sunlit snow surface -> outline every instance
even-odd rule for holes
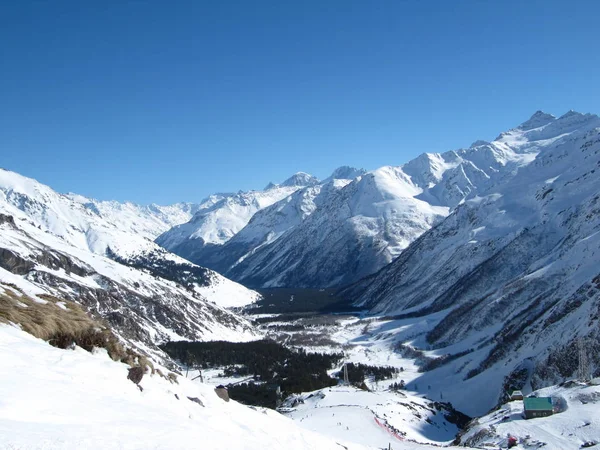
[[[369,392],[349,386],[338,386],[301,395],[304,403],[297,404],[287,415],[298,421],[302,427],[334,437],[369,446],[381,448],[392,442],[394,447],[399,446],[404,441],[412,440],[423,443],[451,443],[459,429],[446,420],[441,412],[436,411],[432,401],[404,392],[377,391]]]
[[[271,410],[253,409],[231,401],[227,403],[218,398],[210,386],[194,383],[179,376],[179,384],[172,384],[160,377],[145,375],[140,384],[143,388],[143,393],[127,378],[127,366],[111,361],[105,353],[90,354],[81,349],[69,350],[57,349],[11,326],[0,324],[0,450],[97,449],[253,449],[310,449],[315,450],[342,449],[341,444],[352,450],[366,448],[342,438],[334,439],[306,430],[293,421]],[[408,443],[393,444],[394,449],[419,449],[424,447]],[[191,401],[187,397],[197,397],[205,407]]]

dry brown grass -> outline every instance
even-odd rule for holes
[[[59,306],[60,300],[49,296],[42,296],[47,303],[40,303],[25,295],[16,288],[11,286],[4,289],[5,293],[0,293],[0,321],[6,323],[11,322],[20,325],[23,330],[39,338],[47,340],[58,333],[76,334],[98,326],[79,306],[71,302],[63,301],[64,309]]]
[[[95,348],[105,348],[112,359],[134,366],[149,367],[153,372],[153,365],[146,357],[122,345],[118,338],[103,324],[93,319],[77,304],[46,295],[37,296],[47,302],[43,304],[24,294],[14,285],[1,285],[4,292],[0,293],[0,322],[18,324],[25,331],[41,339],[46,340],[55,347],[66,348],[77,345],[89,351]]]

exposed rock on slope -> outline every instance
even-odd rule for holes
[[[194,265],[164,250],[143,236],[143,231],[133,233],[123,222],[137,223],[126,215],[119,217],[118,208],[110,207],[110,214],[94,212],[70,195],[62,195],[33,180],[2,169],[0,176],[0,281],[13,283],[32,295],[47,294],[80,303],[95,317],[105,319],[119,335],[141,349],[150,351],[167,339],[216,339],[245,340],[258,336],[250,324],[238,316],[226,310],[222,306],[242,306],[259,299],[258,294],[211,271]],[[137,225],[146,223],[143,217]]]
[[[57,237],[49,235],[23,219],[16,225],[5,223],[0,226],[0,248],[2,252],[0,260],[0,281],[13,284],[33,297],[45,294],[75,302],[81,305],[93,316],[105,320],[117,334],[142,351],[153,352],[158,344],[171,339],[188,339],[205,340],[218,339],[241,340],[251,339],[257,336],[250,324],[236,315],[209,301],[196,290],[197,283],[180,280],[172,281],[155,275],[149,271],[125,266],[107,258],[74,248]],[[212,284],[211,275],[218,276],[209,270],[203,281],[208,285]]]

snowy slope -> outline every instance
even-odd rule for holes
[[[73,195],[63,196],[37,181],[0,169],[0,281],[16,284],[27,292],[48,294],[80,303],[94,316],[106,320],[120,336],[141,350],[151,353],[157,351],[156,345],[170,339],[189,339],[208,340],[215,339],[246,340],[255,338],[259,335],[248,322],[222,308],[249,304],[257,300],[259,295],[211,271],[194,265],[166,251],[142,234],[153,222],[146,217],[135,220],[135,207],[122,204],[122,209],[109,202],[96,204],[98,210]]]
[[[202,261],[208,266],[224,274],[235,273],[232,269],[250,255],[271,244],[291,230],[298,226],[332,195],[349,183],[350,179],[330,179],[329,181],[300,189],[272,205],[258,211],[253,215],[248,224],[223,245],[207,247],[202,255]],[[345,168],[348,175],[358,172],[354,169]]]
[[[263,191],[242,192],[222,199],[211,207],[199,211],[190,222],[176,227],[155,239],[158,244],[189,260],[218,271],[227,276],[231,268],[256,251],[271,244],[287,232],[302,223],[333,192],[348,184],[350,180],[365,173],[365,170],[342,166],[334,171],[332,175],[322,182],[303,172],[298,173],[279,185],[269,183]]]
[[[209,205],[212,199],[207,199],[199,204],[191,203],[179,203],[165,206],[153,204],[149,205],[140,205],[129,202],[122,203],[115,201],[100,201],[75,194],[66,194],[64,197],[82,205],[87,210],[105,219],[118,228],[132,233],[139,234],[148,239],[152,240],[165,231],[175,226],[189,221],[197,211]]]
[[[100,202],[72,194],[64,195],[57,193],[50,188],[32,179],[24,177],[16,173],[0,169],[0,212],[13,217],[19,223],[33,224],[45,233],[38,235],[39,242],[45,242],[46,236],[53,241],[66,242],[80,250],[86,251],[105,256],[110,250],[111,256],[126,259],[135,259],[140,266],[143,259],[151,259],[154,265],[175,263],[181,266],[190,265],[183,270],[195,270],[193,265],[177,256],[166,252],[151,240],[161,231],[173,224],[185,219],[193,210],[210,206],[218,197],[211,197],[198,206],[186,204],[181,204],[164,207],[154,205],[143,207],[129,203],[121,204],[117,202]],[[210,291],[203,289],[204,294],[215,293],[213,301],[222,301],[221,306],[241,306],[257,300],[257,294],[210,271],[206,271],[206,277],[215,283],[200,283],[205,287],[211,287]]]
[[[93,355],[81,349],[65,350],[54,348],[16,328],[0,324],[0,449],[150,449],[199,448],[210,449],[339,449],[341,443],[351,450],[364,447],[330,439],[300,428],[292,421],[271,410],[255,410],[232,401],[226,403],[217,397],[211,387],[193,383],[181,377],[175,385],[156,375],[145,375],[141,382],[142,392],[127,377],[127,366],[110,360],[104,351]],[[203,405],[190,401],[189,397],[198,399]]]
[[[523,416],[523,401],[515,401],[503,404],[500,408],[472,422],[461,436],[460,442],[469,446],[490,447],[507,446],[507,434],[515,437],[520,444],[515,449],[532,449],[543,448],[547,450],[571,450],[580,449],[584,443],[600,443],[600,417],[598,413],[598,405],[600,401],[600,388],[596,386],[587,386],[580,384],[573,384],[569,386],[554,386],[534,392],[535,396],[553,398],[553,403],[559,404],[564,401],[563,407],[567,410],[549,417],[525,420]]]
[[[422,192],[399,168],[385,167],[359,177],[342,188],[331,192],[309,217],[272,244],[262,248],[242,261],[226,274],[230,277],[250,286],[269,286],[322,287],[343,285],[369,274],[386,264],[414,239],[447,213],[447,208],[432,206],[414,197]]]
[[[251,340],[261,335],[245,320],[210,301],[212,289],[221,293],[230,287],[218,287],[223,277],[211,271],[196,273],[192,283],[157,276],[151,271],[126,266],[110,259],[70,245],[61,238],[40,230],[36,225],[23,218],[14,220],[11,216],[0,215],[0,283],[12,283],[29,295],[47,294],[81,304],[94,317],[105,320],[118,335],[143,352],[157,354],[157,345],[168,340],[194,339],[199,340]],[[238,301],[254,294],[238,285],[242,292],[237,291]]]
[[[225,273],[232,278],[252,286],[328,287],[348,284],[375,272],[390,262],[416,238],[444,217],[467,197],[511,179],[519,168],[530,163],[547,142],[521,143],[507,137],[490,143],[477,140],[470,148],[438,154],[424,154],[400,167],[383,167],[360,177],[321,204],[309,218],[273,244],[261,248],[237,267]],[[537,112],[535,116],[551,117]]]
[[[447,444],[453,441],[459,429],[445,417],[442,405],[404,392],[373,392],[361,390],[350,386],[337,386],[293,397],[283,406],[294,405],[286,415],[294,419],[301,427],[327,435],[337,439],[342,439],[371,447],[385,448],[390,442],[395,449],[404,442],[414,441],[422,443]]]
[[[500,135],[493,145],[510,147],[518,155],[536,155],[533,161],[522,165],[509,177],[501,177],[460,204],[449,217],[412,243],[392,264],[344,292],[374,313],[400,315],[415,322],[427,322],[427,329],[413,337],[412,345],[425,350],[433,347],[438,355],[457,355],[451,362],[421,377],[424,382],[439,390],[460,409],[470,414],[483,413],[501,398],[505,376],[533,364],[530,375],[537,388],[572,375],[577,365],[565,368],[553,363],[553,356],[578,336],[589,336],[597,341],[600,303],[600,214],[600,119],[593,115],[570,112],[557,119],[539,112],[523,125]],[[477,404],[465,400],[464,391],[477,392]]]

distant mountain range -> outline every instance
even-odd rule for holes
[[[510,182],[519,169],[530,164],[542,149],[563,133],[559,126],[549,130],[547,139],[530,139],[525,131],[538,129],[556,121],[551,115],[539,111],[516,129],[502,134],[492,142],[476,141],[468,148],[437,154],[424,154],[401,166],[388,166],[369,172],[342,166],[325,180],[320,181],[304,173],[297,174],[280,185],[269,184],[266,189],[222,196],[195,213],[191,220],[160,235],[155,242],[171,251],[198,264],[204,265],[248,286],[255,287],[342,287],[374,273],[391,262],[416,238],[449,215],[462,202]],[[557,120],[557,124],[572,120],[577,128],[577,117],[588,117],[577,113],[569,113]]]
[[[182,235],[176,250],[184,248],[224,274],[247,285],[261,287],[344,287],[340,296],[373,314],[393,320],[387,328],[405,345],[397,350],[413,356],[423,351],[432,369],[419,380],[440,391],[461,409],[469,410],[463,399],[464,389],[477,393],[479,410],[506,399],[502,387],[518,386],[530,390],[557,383],[577,374],[577,342],[584,338],[595,367],[600,367],[600,136],[600,117],[571,111],[558,118],[538,110],[530,119],[490,141],[475,141],[470,147],[440,154],[424,154],[403,165],[383,167],[370,172],[345,170],[355,178],[339,178],[335,175],[321,182],[298,187],[293,193],[255,212],[246,225],[226,241],[208,245],[195,237]],[[187,225],[202,217],[200,211]],[[412,331],[399,332],[403,324]],[[157,239],[160,244],[172,231]],[[262,196],[264,191],[245,194]]]
[[[488,389],[490,384],[525,383],[534,388],[562,381],[577,370],[571,350],[579,338],[587,338],[594,363],[600,368],[600,126],[599,116],[571,111],[558,118],[538,110],[529,120],[489,141],[475,141],[470,147],[439,154],[424,154],[400,166],[386,166],[370,172],[343,166],[323,181],[301,172],[280,184],[270,183],[264,190],[213,195],[198,204],[147,206],[96,201],[72,194],[62,195],[38,182],[0,169],[0,284],[13,284],[33,296],[45,293],[81,302],[91,313],[108,321],[122,337],[140,348],[158,352],[156,344],[169,339],[250,339],[259,335],[248,322],[228,308],[256,302],[260,295],[244,287],[339,288],[341,297],[374,314],[388,317],[399,341],[427,354],[432,371],[421,378],[435,388],[442,378],[445,397],[455,402],[465,388],[481,394],[481,405],[494,404],[504,393]],[[447,380],[456,380],[457,392],[448,387]],[[410,322],[412,331],[396,331]]]

